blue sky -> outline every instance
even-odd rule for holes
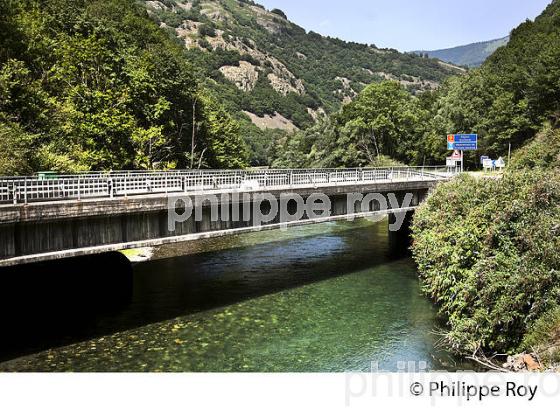
[[[428,50],[444,48],[503,37],[527,18],[534,19],[552,0],[335,0],[255,0],[269,9],[276,8],[282,9],[288,16],[290,20],[307,29],[346,40],[393,48],[403,51],[423,49]]]

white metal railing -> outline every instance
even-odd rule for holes
[[[37,202],[91,198],[102,198],[125,197],[129,195],[163,194],[183,192],[198,192],[224,190],[235,190],[248,191],[284,187],[325,186],[352,183],[367,183],[403,181],[440,180],[450,178],[458,172],[456,168],[436,167],[389,167],[385,168],[339,169],[285,169],[255,170],[244,171],[240,170],[206,170],[196,171],[192,170],[164,171],[119,171],[39,176],[17,177],[0,177],[0,204]]]

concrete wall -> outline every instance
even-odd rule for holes
[[[147,197],[140,197],[61,203],[56,202],[25,205],[6,206],[0,209],[0,259],[7,259],[16,257],[112,244],[120,244],[161,238],[182,236],[208,232],[230,230],[253,226],[253,220],[235,222],[227,221],[212,221],[209,207],[203,208],[203,217],[201,221],[195,221],[193,217],[175,226],[175,231],[168,231],[168,197]],[[409,192],[414,194],[412,206],[418,205],[422,201],[433,186],[433,181],[390,184],[382,184],[339,187],[318,190],[309,188],[290,191],[306,197],[313,193],[321,192],[327,194],[331,200],[332,216],[348,214],[346,194],[358,192],[364,194],[374,192],[386,194],[391,192],[396,194],[400,204],[405,194]],[[251,210],[252,202],[240,202],[241,209]],[[267,191],[274,194],[277,201],[281,192]],[[188,196],[194,201],[197,194]],[[267,224],[278,224],[277,219]],[[349,213],[361,211],[356,208]],[[228,211],[231,215],[231,203]],[[220,208],[220,214],[225,210]]]

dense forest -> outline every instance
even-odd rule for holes
[[[560,117],[560,1],[554,0],[536,21],[527,21],[512,31],[510,42],[498,50],[478,69],[472,70],[468,74],[449,78],[438,90],[414,96],[406,93],[404,87],[394,84],[371,84],[340,111],[321,123],[281,141],[275,165],[328,166],[363,166],[376,163],[374,159],[388,156],[395,160],[411,164],[443,163],[447,154],[444,137],[447,133],[479,133],[479,152],[468,154],[467,161],[473,166],[481,153],[495,157],[507,155],[510,144],[513,150],[518,149],[533,138],[545,123],[557,124]]]
[[[23,174],[42,169],[65,171],[146,168],[205,167],[230,168],[245,167],[248,163],[247,148],[240,134],[240,126],[216,99],[209,95],[193,74],[193,67],[184,57],[182,49],[151,21],[143,8],[128,0],[5,0],[0,3],[0,163],[0,172],[4,174]]]

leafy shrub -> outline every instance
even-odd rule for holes
[[[281,17],[286,20],[288,19],[286,14],[281,10],[277,8],[275,8],[271,10],[271,13],[275,14]]]
[[[554,364],[560,362],[560,305],[551,309],[535,322],[528,333],[524,338],[521,347],[526,351],[534,351],[538,353],[540,358],[549,366]]]
[[[31,172],[32,168],[32,164],[30,160],[32,157],[32,149],[34,136],[28,134],[17,125],[5,122],[0,119],[0,175],[12,175],[27,174]]]
[[[536,138],[519,150],[513,155],[512,160],[509,166],[510,169],[530,169],[539,168],[543,169],[550,168],[560,168],[560,129],[547,128],[535,137]]]
[[[203,37],[206,36],[211,37],[215,37],[216,33],[215,29],[212,25],[208,24],[201,24],[198,28],[198,35]]]
[[[517,347],[532,323],[560,301],[560,175],[554,172],[535,172],[509,172],[502,180],[478,179],[464,175],[450,182],[439,185],[434,192],[416,213],[413,226],[413,255],[418,265],[424,291],[438,304],[440,315],[447,320],[448,329],[444,339],[450,347],[461,353],[473,353],[479,349],[496,352],[508,352]]]

